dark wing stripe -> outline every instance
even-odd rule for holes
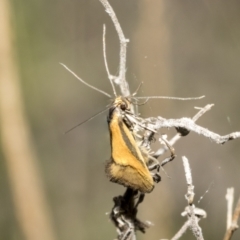
[[[143,163],[140,156],[138,154],[136,150],[136,146],[132,144],[129,138],[126,133],[125,133],[123,124],[125,124],[121,121],[119,121],[119,126],[121,133],[122,137],[128,148],[132,154],[137,160],[143,164]]]

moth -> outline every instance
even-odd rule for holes
[[[157,173],[151,173],[148,168],[149,158],[148,154],[137,144],[136,138],[131,130],[132,123],[125,118],[126,111],[130,113],[131,104],[130,100],[126,98],[120,96],[115,99],[109,110],[108,119],[107,117],[110,135],[111,153],[111,158],[107,163],[105,168],[107,176],[109,177],[110,181],[115,182],[130,188],[134,190],[138,190],[143,193],[149,193],[153,190],[154,186],[154,182],[159,182],[161,178]],[[158,168],[159,164],[154,164],[151,168],[151,170]]]
[[[131,112],[131,97],[127,98],[128,97],[117,96],[114,84],[111,82],[115,98],[112,104],[109,108],[108,121],[108,125],[110,134],[111,154],[110,160],[106,164],[105,170],[107,175],[112,182],[118,183],[134,190],[138,190],[143,193],[150,193],[154,187],[154,182],[159,182],[161,178],[158,173],[152,173],[151,171],[155,169],[159,172],[160,165],[157,160],[149,155],[145,149],[140,146],[132,129],[133,122],[126,117],[127,113]],[[81,82],[91,88],[111,98],[113,96],[85,82],[66,66],[61,64],[64,67]],[[200,99],[203,97],[193,98],[181,98],[161,96],[152,96],[148,97],[133,97],[139,99],[143,98],[148,99],[158,98],[167,99],[185,100]],[[70,129],[66,133],[92,119],[106,110],[106,109]],[[166,161],[171,161],[174,157],[170,146],[165,142],[172,154],[170,158]]]

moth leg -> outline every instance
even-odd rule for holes
[[[167,140],[164,139],[164,141],[169,149],[171,153],[171,156],[167,158],[162,161],[161,166],[163,166],[170,162],[174,160],[175,156],[176,157],[174,148],[169,144]]]
[[[141,193],[140,194],[140,195],[135,205],[135,209],[137,209],[138,205],[143,202],[144,198],[145,198],[145,194]]]
[[[175,156],[171,156],[167,158],[162,161],[161,166],[162,167],[173,160],[174,160]]]
[[[127,232],[123,232],[125,233],[117,239],[121,240],[129,240],[133,239],[134,229],[132,227],[128,227],[130,228],[125,231]]]
[[[151,162],[147,164],[149,165],[147,165],[153,179],[153,181],[157,183],[161,181],[161,176],[157,173],[152,172],[153,170],[157,170],[158,173],[159,171],[161,166],[157,159],[149,155],[148,157],[150,161]]]
[[[174,160],[175,156],[176,158],[175,151],[175,150],[171,145],[166,139],[162,138],[162,140],[166,145],[170,151],[171,152],[171,156],[163,160],[161,164],[161,167],[168,163],[169,162],[173,160]]]
[[[149,163],[148,166],[149,171],[155,170],[156,169],[158,173],[159,171],[161,166],[157,159],[149,155],[148,157],[151,161],[150,165]]]
[[[162,138],[162,139],[170,151],[171,153],[171,157],[175,157],[176,155],[175,154],[175,150],[171,145],[166,139]]]
[[[157,173],[151,173],[152,176],[155,183],[156,182],[157,183],[161,181],[161,176]]]

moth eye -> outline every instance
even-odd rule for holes
[[[120,107],[124,112],[126,110],[127,106],[125,103],[121,103]]]

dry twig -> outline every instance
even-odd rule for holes
[[[187,220],[183,225],[179,231],[175,234],[173,238],[170,239],[172,240],[176,240],[180,239],[187,230],[189,228],[191,221],[189,220]]]
[[[229,188],[231,189],[227,189],[227,193],[226,198],[228,203],[227,220],[227,229],[224,238],[224,240],[230,240],[233,235],[233,233],[237,230],[239,226],[238,225],[238,220],[240,216],[240,198],[239,198],[234,211],[233,216],[232,215],[232,208],[234,196],[234,192],[233,188]]]
[[[107,0],[100,0],[100,1],[103,5],[105,9],[105,10],[109,15],[110,16],[118,35],[120,43],[120,57],[119,70],[119,74],[118,76],[114,76],[110,74],[109,70],[107,70],[108,72],[108,76],[110,76],[110,81],[114,80],[115,84],[116,84],[120,87],[121,93],[124,96],[130,96],[130,92],[128,83],[127,83],[125,75],[126,75],[126,54],[127,44],[129,41],[129,39],[126,39],[123,32],[120,24],[113,9]],[[105,58],[105,65],[107,65],[106,62],[106,57]]]
[[[223,144],[227,142],[228,141],[240,138],[240,132],[234,132],[224,136],[220,136],[219,134],[212,132],[209,130],[196,124],[193,120],[189,118],[173,119],[165,119],[161,117],[157,117],[159,118],[149,118],[144,120],[148,122],[154,127],[154,128],[159,130],[161,128],[171,128],[171,127],[187,129],[188,131],[192,131],[199,134],[204,136],[210,139],[218,144]]]
[[[187,215],[188,219],[174,236],[171,240],[176,240],[180,239],[187,230],[189,228],[191,229],[193,233],[197,240],[204,240],[203,237],[201,228],[198,223],[202,218],[206,218],[207,215],[205,211],[201,209],[195,207],[193,203],[194,197],[194,187],[192,181],[192,177],[190,168],[188,160],[186,157],[182,157],[185,174],[188,188],[187,190],[187,194],[185,196],[188,202],[188,206],[186,207],[184,211],[181,215],[184,217]]]
[[[188,206],[185,211],[186,211],[188,216],[188,220],[190,221],[189,226],[197,240],[202,240],[204,239],[202,233],[201,227],[198,224],[199,218],[196,217],[196,212],[194,204],[193,206],[194,192],[194,187],[192,183],[192,177],[190,168],[188,160],[186,157],[182,157],[185,174],[188,188],[187,194],[185,196],[188,202]]]
[[[204,107],[200,109],[200,111],[191,119],[195,122],[196,121],[214,106],[214,104],[209,104]],[[169,150],[167,146],[165,145],[162,147],[154,153],[154,157],[158,158],[158,157],[162,155],[167,151]],[[171,140],[169,140],[170,145],[173,146],[180,138],[181,140],[182,135],[181,133],[177,133]]]

